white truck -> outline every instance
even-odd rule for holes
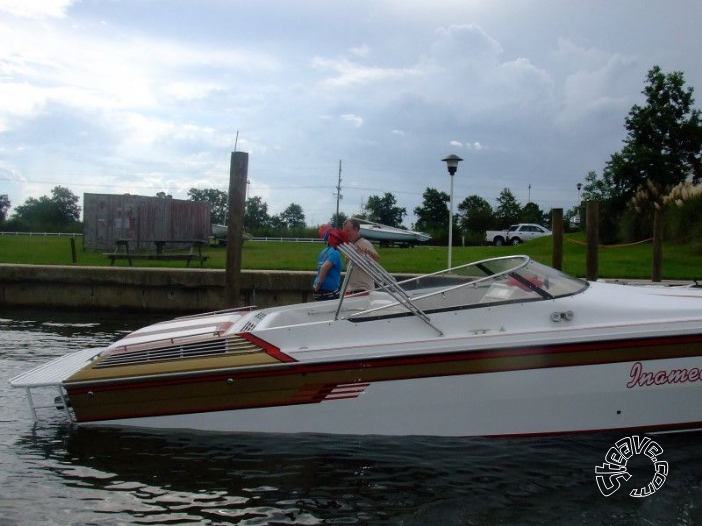
[[[486,242],[497,246],[501,246],[506,244],[517,245],[523,242],[543,236],[552,235],[550,230],[538,224],[526,223],[511,225],[507,230],[487,230],[485,238]]]

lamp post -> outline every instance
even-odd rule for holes
[[[463,160],[459,157],[453,154],[452,154],[441,160],[447,163],[448,171],[450,175],[450,196],[449,217],[448,262],[448,268],[451,268],[452,264],[452,236],[453,214],[453,193],[454,175],[457,171],[458,163]]]

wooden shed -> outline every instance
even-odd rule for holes
[[[150,196],[105,194],[93,194],[85,193],[83,206],[84,228],[83,232],[84,248],[88,250],[113,250],[117,240],[131,240],[137,250],[153,248],[153,241],[158,240],[186,241],[199,240],[207,240],[210,233],[210,203]]]

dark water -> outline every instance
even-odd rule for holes
[[[473,439],[250,435],[139,432],[132,430],[71,428],[62,423],[59,412],[46,413],[50,421],[34,426],[22,391],[9,388],[8,379],[52,357],[90,346],[103,346],[120,335],[154,320],[137,315],[0,310],[0,525],[233,524],[251,525],[282,524],[516,525],[702,525],[702,433],[652,437],[665,449],[661,458],[669,463],[669,474],[663,487],[649,498],[630,498],[629,489],[646,485],[654,474],[648,461],[630,464],[633,479],[610,497],[604,497],[597,488],[593,471],[615,441],[627,435],[614,433],[533,439]]]

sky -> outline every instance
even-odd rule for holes
[[[228,190],[231,152],[249,152],[247,197],[261,197],[273,216],[294,202],[303,208],[308,225],[327,223],[335,212],[341,162],[341,211],[350,216],[358,213],[369,196],[391,193],[408,213],[403,223],[410,228],[427,187],[450,193],[450,177],[442,159],[452,153],[463,159],[454,178],[454,207],[469,195],[479,195],[495,207],[501,191],[507,187],[522,205],[532,201],[547,212],[553,208],[571,209],[578,201],[577,185],[591,170],[600,174],[609,158],[623,146],[625,119],[634,104],[642,104],[647,71],[657,64],[667,73],[680,70],[702,104],[701,4],[700,0],[489,0],[356,0],[349,2],[319,0],[0,0],[0,194],[7,194],[13,207],[46,194],[59,184],[82,198],[83,193],[155,195],[158,191],[186,200],[189,188]]]

